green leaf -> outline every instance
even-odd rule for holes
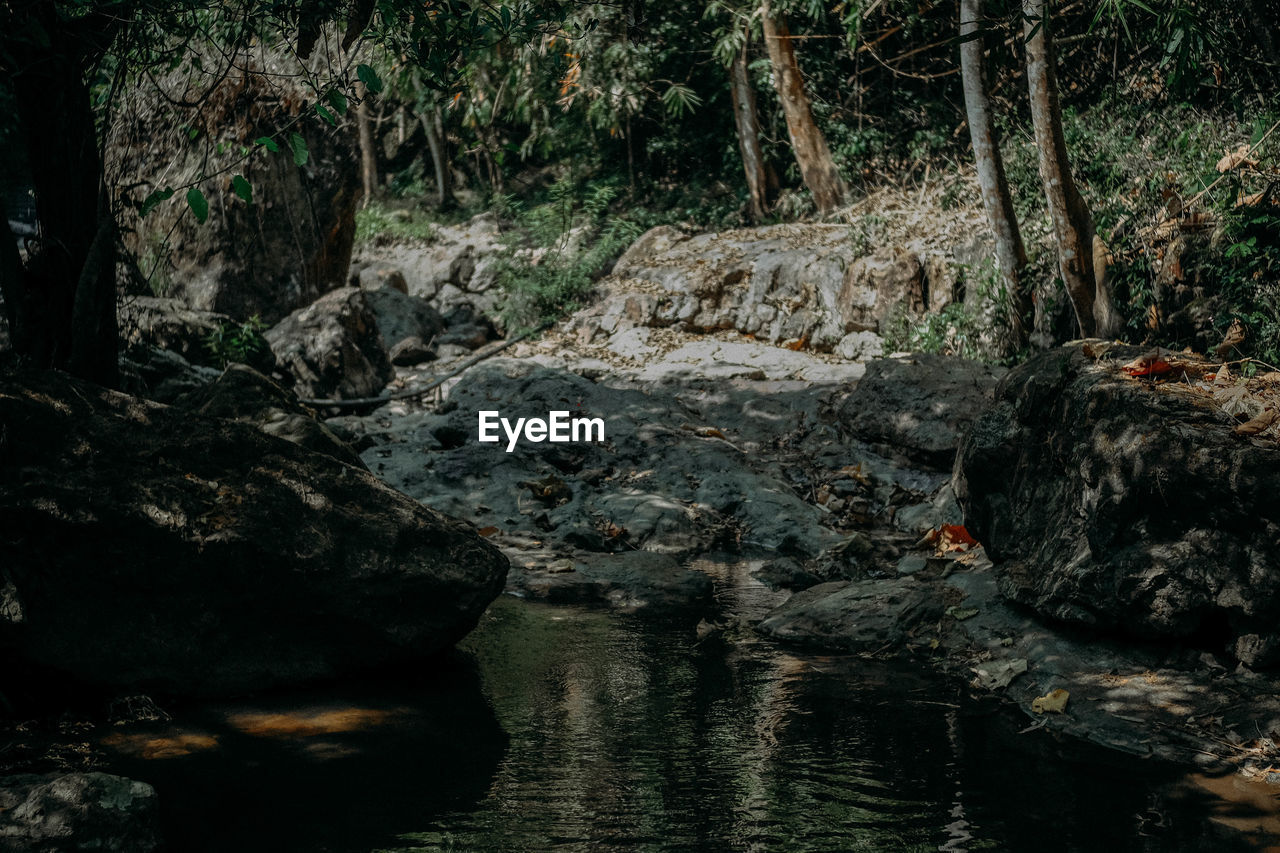
[[[332,89],[328,93],[327,97],[329,102],[333,107],[337,114],[344,116],[348,108],[348,101],[344,93],[336,89]]]
[[[318,103],[316,107],[317,112],[327,121],[335,127],[337,123],[336,117],[330,111]]]
[[[269,137],[263,136],[255,140],[255,144],[259,144],[267,148],[271,152],[279,152],[279,145],[274,140]]]
[[[368,91],[375,94],[380,93],[383,89],[383,83],[375,70],[370,66],[366,64],[359,64],[357,67],[357,76],[365,85]]]
[[[309,156],[309,151],[305,139],[299,134],[295,132],[290,135],[290,146],[292,151],[294,164],[300,167],[307,163]]]
[[[167,187],[163,189],[156,190],[149,194],[140,206],[139,212],[141,217],[145,217],[157,207],[162,202],[172,197],[175,193],[174,189]]]
[[[250,183],[242,175],[236,174],[232,180],[232,187],[235,194],[241,198],[247,203],[252,203],[252,188]]]
[[[207,220],[208,214],[208,204],[207,200],[201,191],[197,187],[193,187],[186,193],[186,200],[189,206],[199,223],[203,223]]]

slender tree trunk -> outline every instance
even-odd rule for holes
[[[1105,279],[1096,278],[1094,260],[1094,225],[1091,214],[1072,177],[1063,133],[1052,36],[1050,30],[1051,18],[1049,0],[1023,0],[1031,113],[1039,154],[1039,168],[1058,246],[1061,273],[1074,309],[1081,336],[1112,337],[1118,330],[1119,324]]]
[[[13,48],[15,64],[9,80],[25,142],[36,202],[39,238],[26,267],[14,281],[12,249],[6,247],[1,270],[14,348],[38,366],[59,368],[111,388],[118,383],[118,339],[115,282],[116,244],[114,222],[104,196],[102,164],[89,91],[84,79],[89,41],[58,16],[53,4],[28,4],[25,11],[38,20],[49,39],[45,42],[15,40],[5,47]],[[12,238],[6,227],[2,239]]]
[[[763,220],[766,202],[766,180],[763,155],[761,148],[755,95],[748,76],[747,61],[747,47],[745,44],[731,66],[731,94],[740,150],[749,194],[749,219],[757,224]]]
[[[377,162],[377,151],[368,109],[368,92],[361,83],[360,90],[360,99],[356,111],[356,117],[361,157],[361,169],[364,195],[361,206],[367,206],[373,199],[379,186]]]
[[[420,113],[420,120],[425,132],[433,166],[436,188],[436,198],[437,208],[443,210],[453,206],[454,202],[451,163],[448,155],[447,138],[444,132],[442,113],[439,106],[434,106],[430,115]]]
[[[762,0],[761,7],[763,32],[776,86],[786,119],[793,150],[804,180],[819,211],[824,214],[845,203],[846,189],[824,137],[814,122],[809,100],[804,91],[803,81],[789,31],[784,20],[773,14],[768,0]]]
[[[1022,279],[1027,258],[1012,200],[996,135],[986,80],[980,24],[982,20],[982,0],[961,0],[959,33],[961,38],[960,53],[963,87],[971,140],[984,207],[994,236],[998,263],[1010,300],[1010,331],[1014,350],[1023,347],[1027,340],[1026,322],[1031,312],[1031,297]]]
[[[429,151],[432,160],[436,189],[436,204],[438,209],[442,210],[452,207],[455,202],[453,194],[452,169],[448,153],[448,141],[444,129],[443,114],[439,104],[433,103],[428,111],[419,111],[418,116],[426,138]],[[420,104],[425,102],[423,85],[416,72],[413,76],[413,83]]]

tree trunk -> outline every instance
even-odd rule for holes
[[[847,191],[825,140],[813,119],[809,101],[803,89],[803,81],[789,31],[784,19],[774,16],[768,0],[762,0],[761,7],[763,31],[767,50],[773,69],[773,76],[786,119],[793,150],[803,178],[819,211],[825,214],[844,203]]]
[[[423,126],[433,164],[436,188],[436,201],[438,209],[444,210],[453,206],[454,201],[451,163],[448,154],[448,141],[444,131],[441,107],[437,105],[432,108],[431,115],[420,114],[420,120]]]
[[[980,188],[988,220],[994,236],[998,263],[1010,301],[1009,321],[1013,349],[1020,349],[1027,341],[1026,321],[1031,311],[1030,295],[1022,279],[1027,257],[1013,205],[993,120],[985,75],[983,42],[981,36],[982,0],[961,0],[959,33],[961,38],[960,53],[963,87],[969,128]]]
[[[12,280],[12,256],[8,248],[0,274],[5,278],[5,297],[12,324],[10,331],[15,349],[41,367],[56,367],[111,388],[118,383],[118,338],[115,283],[116,242],[114,222],[104,194],[102,164],[89,90],[83,79],[88,61],[83,34],[72,33],[51,4],[30,4],[24,11],[38,19],[49,40],[40,42],[15,39],[5,46],[13,52],[14,64],[9,77],[35,192],[39,239],[17,281]]]
[[[751,222],[757,224],[763,220],[766,202],[766,180],[763,155],[761,148],[755,95],[750,83],[747,66],[747,49],[745,44],[731,66],[731,94],[740,150],[749,194],[749,217]]]
[[[369,95],[362,84],[359,91],[360,99],[356,111],[356,117],[361,157],[361,169],[364,195],[361,206],[366,206],[373,200],[379,186],[377,162],[377,152],[367,104]]]
[[[1061,273],[1074,309],[1081,336],[1112,337],[1119,326],[1105,278],[1099,280],[1095,275],[1093,247],[1095,233],[1092,217],[1072,178],[1063,132],[1052,36],[1050,32],[1051,14],[1048,0],[1023,0],[1031,113],[1039,154],[1039,168],[1058,246]]]

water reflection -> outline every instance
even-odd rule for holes
[[[397,850],[747,850],[1249,850],[1202,818],[1205,810],[1168,807],[1156,821],[1169,779],[1145,773],[1143,764],[1103,765],[1034,747],[1015,733],[998,734],[987,717],[965,716],[955,698],[924,679],[887,667],[839,658],[795,657],[731,631],[699,641],[692,627],[502,600],[465,645],[475,655],[499,719],[512,741],[484,802],[425,821],[422,831],[405,835]]]
[[[178,711],[179,724],[132,725],[113,732],[102,739],[114,772],[151,782],[160,793],[166,834],[175,852],[291,853],[295,851],[367,851],[412,830],[443,811],[473,808],[485,795],[508,742],[484,696],[473,665],[437,665],[416,684],[411,676],[383,682],[355,683],[253,701],[253,705],[214,705]]]
[[[794,655],[758,640],[744,625],[775,600],[740,565],[709,565],[723,605],[746,619],[726,616],[704,631],[689,623],[500,599],[462,646],[470,665],[431,675],[421,684],[366,684],[241,706],[216,706],[181,715],[180,724],[124,728],[107,739],[121,772],[158,784],[178,851],[302,851],[567,850],[571,851],[1036,850],[1230,851],[1260,846],[1217,821],[1207,782],[1197,794],[1139,761],[1089,753],[1074,742],[1055,743],[1045,732],[1018,735],[1021,722],[975,713],[937,683],[897,668],[844,658]]]

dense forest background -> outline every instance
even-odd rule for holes
[[[249,166],[266,157],[307,163],[306,125],[354,125],[360,142],[363,185],[356,239],[430,238],[432,226],[492,210],[517,244],[547,249],[534,264],[515,252],[503,276],[511,321],[528,326],[582,304],[595,278],[646,228],[665,222],[696,230],[816,218],[852,222],[870,250],[881,237],[875,195],[889,188],[933,213],[979,204],[965,77],[979,82],[1017,247],[997,239],[988,265],[971,271],[970,284],[993,292],[1009,342],[988,355],[1013,359],[1030,347],[1089,333],[1201,346],[1243,325],[1253,356],[1280,361],[1280,295],[1275,184],[1278,54],[1275,4],[1264,0],[1210,5],[1182,0],[1071,2],[717,2],[679,5],[627,0],[615,3],[231,4],[209,9],[185,3],[5,3],[0,106],[17,119],[0,129],[10,221],[44,234],[45,270],[25,275],[63,280],[58,306],[26,307],[27,325],[65,326],[43,345],[14,328],[17,346],[53,364],[71,358],[72,343],[109,333],[70,330],[76,296],[96,274],[87,264],[98,224],[107,218],[124,236],[117,248],[138,260],[123,289],[164,291],[170,226],[149,219],[159,206],[186,204],[186,215],[202,221],[223,197],[255,202]],[[227,133],[249,116],[247,103],[211,97],[230,70],[250,67],[270,85],[293,92],[284,119],[252,140]],[[198,164],[168,175],[138,174],[108,149],[113,126],[143,122],[158,146],[204,145]],[[966,315],[968,301],[900,331],[896,346],[976,353],[980,318]],[[1054,124],[1061,136],[1060,167],[1080,197],[1046,195],[1045,152],[1054,149]],[[30,70],[61,56],[68,74],[39,76]],[[1039,125],[1031,90],[1050,109],[1049,124]],[[8,310],[28,304],[11,283],[5,293]],[[997,200],[987,199],[993,234],[1001,236]],[[963,74],[961,54],[975,45],[977,61]],[[1115,308],[1092,306],[1096,271],[1098,290]],[[68,248],[64,264],[48,246]]]

